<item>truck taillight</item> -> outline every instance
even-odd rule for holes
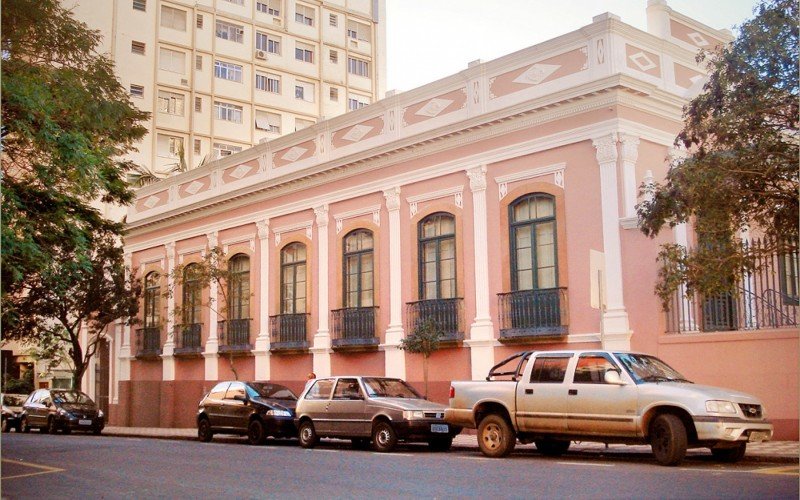
[[[449,393],[449,398],[451,399],[455,397],[455,390],[453,386],[450,386]]]

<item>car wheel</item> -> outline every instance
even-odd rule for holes
[[[535,444],[538,450],[545,456],[559,456],[565,453],[569,449],[571,442],[566,440],[546,439],[541,440],[535,440]]]
[[[313,422],[309,420],[304,420],[300,425],[298,431],[298,437],[300,446],[304,448],[312,448],[317,445],[319,439],[314,428]]]
[[[363,450],[367,448],[369,444],[369,439],[365,438],[352,438],[351,441],[353,449],[359,450]]]
[[[390,452],[395,448],[398,439],[395,431],[391,424],[385,421],[381,421],[374,425],[372,437],[374,450],[380,452]]]
[[[506,456],[513,451],[516,445],[516,437],[513,429],[506,419],[499,415],[495,414],[490,414],[482,419],[478,427],[478,444],[481,451],[485,456],[492,458],[500,458]]]
[[[19,425],[19,431],[25,433],[29,433],[30,431],[30,427],[28,422],[27,417],[23,417]]]
[[[212,432],[209,420],[206,418],[201,418],[198,422],[198,439],[202,442],[210,442],[213,437],[213,432]]]
[[[650,439],[652,451],[658,463],[667,466],[674,466],[680,464],[685,457],[687,446],[687,435],[685,427],[679,417],[671,414],[662,414],[655,418],[650,428]]]
[[[257,418],[255,418],[249,422],[248,429],[247,437],[249,445],[262,445],[266,441],[266,437],[264,427],[262,422]]]
[[[453,441],[453,436],[444,437],[434,438],[430,440],[428,444],[430,449],[434,451],[440,451],[442,452],[447,451],[451,448]]]
[[[743,442],[732,448],[711,448],[711,452],[713,457],[721,462],[732,463],[738,462],[745,456],[747,443]]]
[[[43,432],[45,432],[49,434],[56,434],[58,428],[54,418],[50,417],[51,418],[48,418],[46,429],[43,429]]]
[[[10,426],[7,419],[6,418],[2,418],[2,432],[5,433],[10,431]]]

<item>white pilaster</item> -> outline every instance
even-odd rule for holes
[[[263,220],[256,223],[258,232],[259,244],[259,267],[260,271],[259,288],[259,332],[255,342],[254,350],[255,362],[255,379],[260,380],[267,380],[271,379],[270,364],[269,307],[269,220]]]
[[[638,137],[627,134],[620,134],[619,137],[621,144],[622,176],[623,174],[623,199],[624,217],[629,218],[636,218],[637,187],[635,171],[636,165],[638,158],[638,148],[640,141]]]
[[[116,385],[121,381],[126,381],[130,380],[130,361],[132,357],[130,343],[131,327],[125,319],[117,323],[117,331],[120,339],[116,344],[118,349],[117,356],[118,361],[114,371],[116,378]],[[132,272],[132,253],[124,253],[124,262],[127,272]]]
[[[402,323],[402,283],[400,209],[401,202],[399,185],[383,191],[388,213],[389,223],[389,260],[390,270],[389,274],[390,300],[389,308],[390,314],[389,324],[385,336],[385,376],[405,378],[405,352],[398,348],[401,340],[404,336],[404,331]]]
[[[205,360],[205,380],[218,380],[219,376],[219,370],[218,353],[219,349],[218,326],[218,295],[219,291],[217,282],[212,280],[209,284],[209,335],[205,345],[205,349],[203,353]],[[218,232],[215,231],[207,234],[208,248],[213,249],[218,246]]]
[[[601,205],[603,228],[603,238],[607,288],[605,294],[607,308],[602,317],[603,348],[626,350],[630,348],[630,331],[627,312],[624,305],[622,275],[619,211],[619,197],[617,185],[617,133],[612,134],[593,140],[596,151],[596,157],[600,167]]]
[[[310,349],[313,355],[313,369],[317,376],[329,376],[331,372],[331,362],[330,358],[331,348],[331,343],[329,327],[329,292],[328,288],[329,262],[328,236],[329,214],[328,204],[314,208],[318,235],[318,328],[314,338],[313,347]]]
[[[170,294],[167,300],[167,309],[166,340],[162,352],[162,378],[166,381],[171,381],[175,379],[175,367],[174,352],[175,344],[174,340],[175,310],[175,301],[174,294]],[[167,285],[170,290],[174,290],[174,279],[173,274],[175,266],[175,242],[170,242],[164,245],[167,259]]]

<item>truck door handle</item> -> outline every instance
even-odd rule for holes
[[[577,395],[578,393],[577,389],[569,389],[568,392],[569,395]]]
[[[533,389],[529,388],[527,389],[525,389],[525,394],[533,394]]]

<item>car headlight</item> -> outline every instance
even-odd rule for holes
[[[271,409],[266,412],[266,415],[270,416],[281,417],[291,417],[292,415],[290,411],[277,409]]]
[[[414,410],[416,411],[404,411],[403,414],[404,419],[408,420],[415,419],[421,419],[425,418],[424,413],[423,411],[418,411]]]
[[[57,414],[60,416],[67,417],[71,416],[69,414],[66,410],[62,408],[58,408],[57,410]]]
[[[104,412],[102,410],[98,410],[97,415],[99,418],[103,418],[104,416]]]
[[[715,400],[706,401],[706,411],[710,413],[723,413],[736,414],[736,407],[733,402],[727,401]]]

